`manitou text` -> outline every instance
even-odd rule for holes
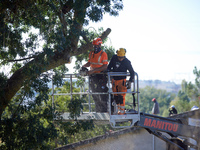
[[[178,129],[178,124],[167,122],[157,120],[153,119],[145,118],[144,125],[145,126],[152,127],[153,128],[165,130],[172,131],[176,132]]]

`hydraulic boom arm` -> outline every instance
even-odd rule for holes
[[[197,141],[199,141],[198,140],[200,136],[200,127],[198,127],[182,124],[181,120],[174,119],[170,118],[166,118],[149,114],[145,114],[141,113],[140,115],[140,119],[139,121],[135,123],[135,126],[141,127],[146,129],[149,133],[154,134],[154,135],[175,147],[179,149],[186,150],[188,146],[189,146],[196,149],[199,148],[191,143],[190,143],[186,140],[181,139],[179,136],[192,138],[193,139]],[[172,137],[170,138],[168,138],[160,133],[162,132],[166,133]],[[169,150],[173,149],[171,148],[169,148]]]

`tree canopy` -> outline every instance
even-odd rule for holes
[[[174,105],[175,105],[179,113],[186,112],[186,111],[190,111],[193,106],[195,106],[200,107],[200,85],[199,87],[200,79],[200,71],[196,68],[198,67],[194,67],[194,68],[193,72],[196,77],[194,83],[183,80],[182,81],[181,86],[182,84],[182,88],[178,93],[177,97],[169,104]]]
[[[1,86],[0,87],[0,115],[1,115],[12,99],[20,89],[25,91],[23,92],[26,99],[30,94],[25,94],[32,90],[41,91],[43,85],[49,78],[52,73],[56,74],[61,74],[66,71],[65,63],[69,63],[72,56],[78,56],[86,52],[92,48],[92,39],[98,35],[90,34],[84,27],[88,26],[89,21],[101,21],[105,13],[109,13],[112,17],[118,15],[118,12],[123,9],[123,5],[122,0],[51,0],[53,1],[45,0],[32,0],[28,1],[22,0],[6,1],[4,0],[0,2],[0,25],[0,64],[1,68],[5,68],[0,75]],[[108,29],[98,36],[104,40],[112,30]]]

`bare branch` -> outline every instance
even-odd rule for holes
[[[13,60],[6,60],[6,62],[16,62],[30,59],[35,58],[35,56],[33,56],[31,57],[25,58]],[[4,60],[3,62],[5,62]]]

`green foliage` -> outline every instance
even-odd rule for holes
[[[195,84],[194,84],[190,82],[188,83],[187,81],[183,80],[181,86],[182,84],[182,88],[181,91],[179,91],[177,96],[174,101],[171,102],[170,105],[175,105],[178,111],[178,113],[181,113],[186,111],[190,111],[191,109],[194,105],[199,107],[199,101],[200,89],[199,82],[200,74],[196,66],[193,71],[193,72],[196,76],[195,80]]]
[[[57,96],[54,96],[55,103],[54,101],[55,109],[57,113],[56,117],[60,118],[59,117],[58,115],[63,112],[70,112],[70,117],[76,121],[66,123],[61,121],[57,121],[56,124],[56,125],[59,130],[58,134],[59,134],[56,141],[57,144],[62,146],[63,145],[68,144],[71,140],[70,138],[79,132],[83,130],[83,131],[88,130],[93,128],[93,124],[92,120],[86,121],[77,121],[77,117],[80,116],[81,111],[83,108],[82,103],[85,102],[83,96],[80,100],[79,95],[73,95],[71,100],[71,96],[69,95],[60,95],[62,96],[56,95]],[[72,88],[72,92],[79,92],[80,90],[80,88],[75,86],[76,81],[72,83],[72,87],[69,82],[70,81],[65,81],[62,87],[56,87],[54,92],[58,94],[63,94],[70,93],[70,89]],[[48,102],[51,103],[51,101]]]
[[[196,75],[195,84],[198,88],[199,90],[200,88],[200,69],[199,71],[195,65],[195,67],[193,71],[194,75]]]
[[[80,124],[84,122],[80,122],[77,124],[78,123],[64,123],[65,125],[65,129],[69,129],[64,131],[60,127],[60,131],[63,131],[61,132],[60,133],[59,140],[56,142],[58,143],[57,147],[64,145],[73,143],[81,141],[88,139],[93,138],[97,136],[108,134],[114,130],[114,131],[119,129],[114,129],[109,125],[94,125],[93,122],[86,121],[88,122],[84,123],[85,128],[86,129],[77,127],[78,125],[80,123]],[[78,132],[75,130],[79,129],[79,131]],[[83,126],[83,125],[84,124],[80,125]],[[68,131],[70,132],[65,132]],[[91,126],[92,125],[94,126]],[[62,139],[64,140],[61,140]]]
[[[82,99],[74,98],[76,99],[72,99],[68,105],[68,109],[70,113],[70,116],[71,118],[76,120],[78,116],[79,118],[81,111],[83,108],[82,102],[83,103],[84,102],[86,102]]]
[[[64,74],[68,71],[68,67],[67,69],[65,65],[61,65],[63,66],[60,66],[56,68],[53,69],[54,73],[55,73],[53,77],[53,83],[54,85],[59,86],[63,85],[64,81],[63,78]]]
[[[147,113],[151,113],[152,108],[153,106],[153,102],[151,102],[152,98],[156,98],[159,104],[160,112],[159,116],[160,115],[167,117],[169,115],[169,111],[168,110],[171,105],[174,105],[179,113],[190,111],[193,106],[195,105],[199,107],[199,97],[200,89],[198,85],[199,83],[199,70],[198,72],[196,66],[194,69],[194,74],[196,75],[195,84],[193,84],[190,82],[188,83],[187,81],[183,80],[181,86],[182,84],[182,88],[176,95],[172,93],[167,92],[164,90],[155,89],[154,87],[145,87],[144,89],[140,89],[140,110]]]
[[[189,99],[187,95],[186,94],[186,93],[179,91],[177,97],[183,101],[184,101],[188,103],[189,101]]]
[[[165,110],[168,110],[169,105],[171,101],[175,98],[175,94],[168,92],[165,90],[157,89],[153,87],[148,86],[142,89],[140,89],[140,110],[141,112],[150,113],[151,115],[152,111],[151,113],[153,106],[152,98],[156,98],[158,103],[159,103],[159,107],[160,113],[159,115],[164,116],[164,114],[163,114]]]
[[[180,98],[182,97],[177,97],[175,100],[170,103],[170,104],[175,106],[178,112],[178,113],[187,112],[185,111],[190,111],[191,107],[189,102],[186,102],[188,101]]]
[[[52,122],[52,111],[51,106],[45,105],[42,110],[40,107],[30,108],[32,109],[28,108],[26,105],[22,105],[16,106],[19,104],[13,103],[12,103],[5,112],[2,118],[0,128],[0,132],[1,142],[0,149],[25,149],[29,148],[36,149],[51,149],[52,147],[47,143],[51,140],[57,137],[57,130],[56,130],[54,125]],[[17,109],[17,114],[16,112]]]

